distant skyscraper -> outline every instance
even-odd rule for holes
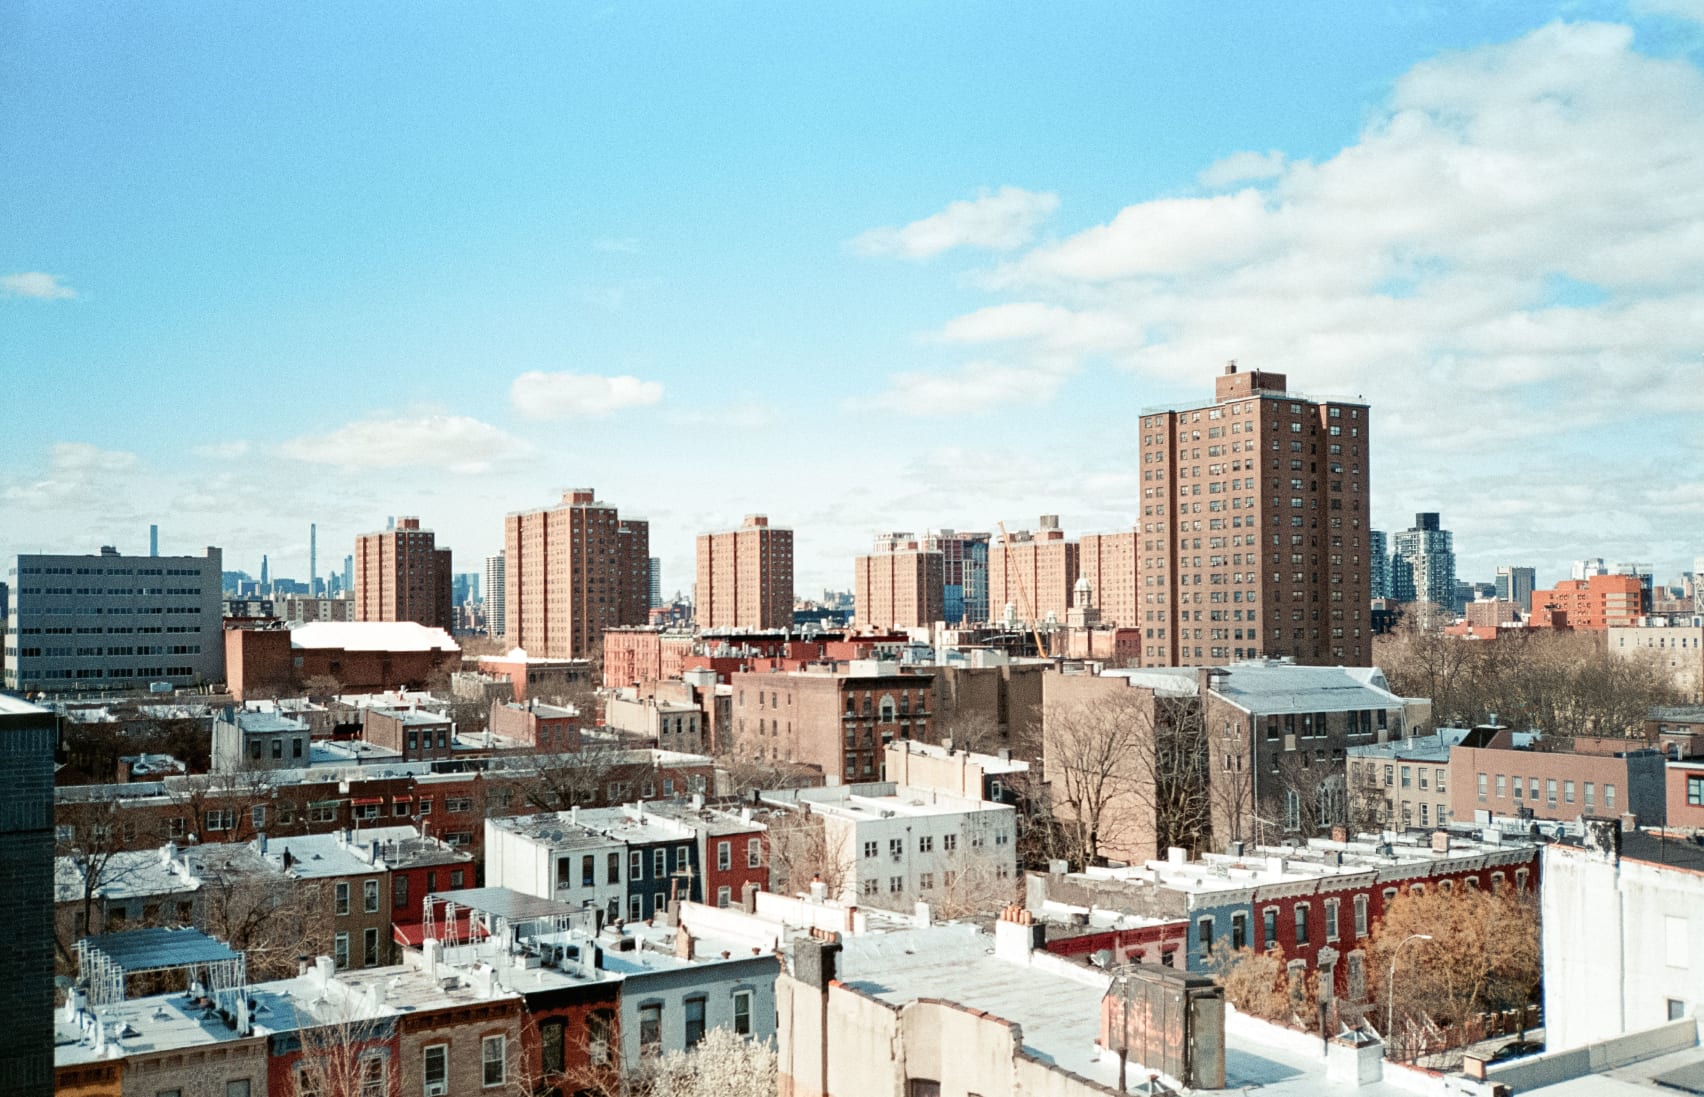
[[[793,531],[770,526],[765,515],[747,515],[739,530],[698,535],[694,617],[699,628],[772,629],[791,627],[793,592]]]
[[[1518,566],[1501,566],[1496,569],[1495,579],[1496,599],[1515,603],[1525,612],[1531,609],[1532,595],[1535,588],[1536,573],[1534,568]]]
[[[921,546],[925,551],[941,552],[943,571],[943,620],[948,623],[982,624],[988,620],[988,558],[991,535],[985,532],[961,532],[950,529],[941,529],[926,533]]]
[[[505,597],[505,554],[501,552],[495,555],[486,557],[484,571],[484,604],[488,635],[493,638],[503,638],[506,634]]]
[[[1605,564],[1604,558],[1589,558],[1587,559],[1574,561],[1571,567],[1571,578],[1575,580],[1585,580],[1597,575],[1609,574],[1609,570]]]
[[[352,596],[355,585],[354,555],[346,555],[343,567],[343,590]]]
[[[262,589],[266,588],[270,585],[270,581],[269,561],[267,556],[263,554],[259,580]]]
[[[505,620],[509,642],[539,658],[584,658],[600,641],[605,628],[647,623],[649,612],[649,529],[647,521],[620,518],[616,508],[596,500],[592,488],[568,490],[555,507],[509,514],[505,520]]]
[[[1370,529],[1368,537],[1368,555],[1370,567],[1370,599],[1377,600],[1391,598],[1390,565],[1387,535],[1384,531]]]
[[[433,532],[421,528],[418,518],[406,517],[397,521],[394,528],[357,537],[355,559],[355,615],[357,621],[409,621],[450,631],[454,625],[451,594],[451,551],[437,548]]]
[[[318,596],[320,593],[318,581],[317,562],[317,523],[310,523],[310,574],[308,585],[310,596]]]
[[[11,944],[6,993],[0,1000],[0,1090],[12,1097],[49,1097],[54,1091],[54,863],[53,770],[59,720],[52,712],[0,695],[0,779],[6,791],[6,805],[0,812],[0,878],[5,881],[0,907]],[[217,566],[203,580],[217,578]]]
[[[1441,528],[1439,514],[1435,512],[1417,513],[1414,527],[1394,534],[1392,538],[1391,577],[1393,596],[1398,601],[1431,603],[1447,609],[1456,606],[1456,568],[1452,533]]]
[[[480,602],[480,575],[477,571],[455,574],[452,581],[452,602],[457,606]]]
[[[159,554],[158,550],[159,546],[158,541],[158,524],[151,524],[149,528],[150,532],[150,546],[149,557],[157,557]]]
[[[1371,662],[1369,502],[1370,422],[1365,403],[1311,400],[1289,392],[1284,374],[1239,370],[1233,362],[1216,381],[1214,402],[1143,413],[1140,419],[1143,502],[1140,526],[1143,612],[1155,618],[1143,621],[1142,660],[1149,665],[1215,664],[1246,657],[1289,656],[1304,664],[1365,666]]]
[[[660,558],[652,556],[649,560],[649,593],[650,607],[654,609],[662,606],[661,563]]]

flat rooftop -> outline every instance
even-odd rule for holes
[[[969,925],[946,925],[844,938],[838,969],[839,980],[850,988],[897,1005],[926,998],[956,1003],[1020,1025],[1023,1047],[1035,1057],[1117,1091],[1119,1085],[1117,1057],[1096,1057],[1101,1001],[1110,983],[1105,973],[1066,961],[1041,960],[1027,967],[995,957],[992,938]],[[1327,1090],[1323,1059],[1252,1041],[1227,1033],[1226,1091],[1255,1090],[1270,1097],[1316,1097]],[[1353,1090],[1364,1097],[1393,1097],[1414,1092],[1385,1081]]]
[[[977,811],[1014,812],[1013,807],[995,802],[956,796],[930,789],[883,782],[786,790],[782,793],[788,802],[810,805],[812,811],[850,820],[901,817],[916,818],[960,814]]]

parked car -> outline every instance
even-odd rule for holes
[[[1543,1052],[1545,1046],[1543,1042],[1526,1040],[1517,1040],[1508,1043],[1498,1048],[1488,1061],[1492,1063],[1499,1063]]]

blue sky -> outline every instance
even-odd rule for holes
[[[9,383],[0,446],[0,552],[144,548],[151,520],[171,552],[220,543],[231,566],[305,574],[307,522],[319,521],[323,562],[393,514],[418,513],[468,568],[500,544],[501,518],[582,483],[651,524],[668,589],[689,585],[692,535],[761,510],[799,534],[799,589],[850,585],[850,559],[881,528],[1019,526],[1056,511],[1072,533],[1128,527],[1139,503],[1131,425],[1140,407],[1204,397],[1224,360],[1288,372],[1295,389],[1365,396],[1374,406],[1374,521],[1391,528],[1434,508],[1457,533],[1463,575],[1487,579],[1496,563],[1534,563],[1545,580],[1582,555],[1649,561],[1668,577],[1704,551],[1700,434],[1704,340],[1704,1],[1308,5],[1276,18],[1265,4],[913,5],[363,5],[356,7],[12,4],[0,18],[0,369]]]

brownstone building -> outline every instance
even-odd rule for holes
[[[918,542],[887,539],[878,542],[873,554],[857,557],[854,589],[856,622],[860,627],[882,629],[926,628],[944,617],[943,558],[941,552],[923,551]]]
[[[873,663],[845,670],[733,673],[730,715],[737,752],[772,762],[796,762],[817,766],[823,774],[846,782],[881,780],[885,745],[896,740],[917,739],[931,742],[936,712],[935,677],[927,673],[900,673],[897,664]]]
[[[1240,658],[1289,655],[1301,663],[1363,665],[1371,662],[1369,506],[1369,415],[1365,403],[1311,400],[1288,392],[1284,374],[1239,371],[1233,362],[1217,380],[1214,402],[1185,409],[1149,411],[1140,418],[1143,489],[1139,561],[1143,662],[1148,665],[1222,664]]]
[[[1002,620],[1006,604],[1013,605],[1019,622],[1043,622],[1051,615],[1063,626],[1072,605],[1073,589],[1079,576],[1079,543],[1066,541],[1056,515],[1042,515],[1038,531],[1012,531],[990,546],[988,567],[989,615],[994,620]]]
[[[409,621],[450,631],[454,622],[451,598],[452,567],[450,550],[436,548],[434,532],[421,528],[418,517],[399,518],[394,528],[358,536],[355,547],[355,621]]]
[[[772,527],[765,515],[747,515],[739,530],[698,535],[695,597],[696,622],[699,628],[782,629],[791,627],[793,600],[793,531]]]
[[[505,610],[508,642],[539,658],[582,658],[599,641],[605,628],[644,624],[648,620],[650,564],[648,522],[621,518],[614,506],[596,501],[593,489],[570,489],[556,507],[510,514],[505,521]]]

